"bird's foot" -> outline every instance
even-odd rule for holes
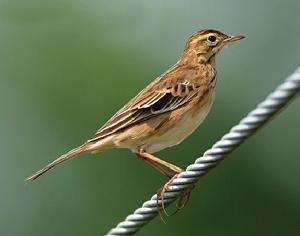
[[[163,187],[157,191],[157,206],[159,210],[159,215],[161,212],[160,208],[161,206],[162,211],[168,216],[176,214],[177,212],[185,207],[189,201],[191,193],[194,188],[194,185],[193,185],[184,191],[179,194],[178,200],[176,204],[176,210],[174,213],[170,214],[166,211],[164,201],[164,197],[165,193],[174,180],[175,180],[182,171],[178,173],[177,173],[171,178],[169,179],[167,183],[165,183]],[[159,200],[161,200],[161,205],[160,207],[159,204]]]

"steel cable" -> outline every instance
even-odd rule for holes
[[[192,164],[188,166],[184,172],[180,173],[178,177],[173,181],[164,195],[164,204],[167,205],[176,200],[179,194],[194,184],[203,176],[207,174],[210,170],[216,166],[230,153],[258,129],[262,127],[267,122],[287,104],[300,90],[300,66],[292,75],[291,75],[279,86],[261,103],[235,126],[200,157]],[[109,231],[106,235],[133,235],[158,214],[157,197],[155,193],[151,199],[143,203],[141,207],[135,210],[133,214],[128,215],[125,220],[121,222],[114,228]],[[161,204],[161,199],[158,203]]]

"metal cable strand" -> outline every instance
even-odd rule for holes
[[[185,171],[180,174],[172,183],[164,195],[164,203],[167,205],[176,200],[180,193],[190,187],[199,180],[202,176],[206,175],[209,171],[220,163],[224,158],[264,124],[274,115],[280,111],[300,90],[300,66],[292,75],[291,75],[279,86],[271,94],[243,119],[218,141],[208,150],[192,164],[187,167]],[[158,214],[157,196],[155,193],[151,199],[143,203],[142,207],[135,210],[133,214],[127,216],[125,220],[109,231],[107,235],[133,235]],[[162,203],[159,200],[159,205]]]

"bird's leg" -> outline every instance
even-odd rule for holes
[[[167,190],[174,180],[175,179],[176,179],[179,174],[180,173],[178,173],[173,176],[173,177],[169,179],[169,181],[164,184],[162,188],[158,190],[157,195],[157,206],[158,204],[158,199],[161,198],[161,206],[164,212],[168,217],[169,215],[165,209],[164,202],[164,195],[166,190]],[[180,196],[178,200],[178,202],[182,202],[182,197]]]
[[[146,152],[142,149],[140,149],[138,153],[138,156],[142,157],[142,158],[150,160],[160,164],[163,166],[164,166],[172,170],[178,174],[182,172],[183,170],[181,168],[176,166],[161,159],[153,155]]]
[[[141,153],[137,153],[137,156],[144,161],[149,165],[151,166],[161,173],[169,178],[169,179],[173,177],[173,175],[169,172],[165,170],[160,166],[156,163],[148,159],[141,155],[139,154]]]
[[[180,168],[172,164],[160,159],[157,157],[153,155],[148,153],[141,149],[138,153],[137,155],[145,161],[145,162],[153,167],[162,173],[170,178],[168,182],[164,184],[164,185],[157,193],[157,206],[159,198],[161,198],[162,203],[161,203],[163,211],[164,211],[167,216],[168,214],[165,209],[164,204],[164,194],[165,192],[171,184],[183,170]],[[188,189],[185,193],[181,194],[180,195],[176,206],[179,211],[183,206],[187,204],[188,200],[189,200],[190,194],[193,188],[192,189]],[[155,163],[158,163],[172,170],[177,174],[173,175],[172,175]],[[185,203],[182,203],[184,198],[186,198]]]
[[[179,210],[183,208],[189,201],[191,193],[195,186],[194,184],[190,187],[184,192],[179,195],[179,199],[176,205],[177,209],[178,210],[174,212],[176,213]],[[183,201],[182,201],[185,197],[185,201],[183,204]]]
[[[192,186],[188,188],[183,192],[180,193],[176,204],[176,208],[177,208],[174,213],[170,214],[173,215],[177,213],[177,212],[186,206],[189,201],[191,193],[195,186],[196,185],[192,185]],[[164,196],[165,192],[176,178],[177,178],[179,174],[180,173],[176,174],[157,192],[157,199],[160,198],[161,198],[161,202],[162,208],[164,212],[167,216],[170,216],[165,209],[164,204]],[[183,201],[184,199],[184,203]],[[158,203],[158,200],[157,201]]]

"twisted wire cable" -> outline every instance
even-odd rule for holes
[[[266,123],[288,103],[300,90],[300,66],[292,75],[291,75],[279,86],[261,103],[235,126],[200,157],[192,164],[188,166],[184,172],[180,173],[176,179],[172,183],[164,194],[164,204],[167,205],[176,200],[180,193],[194,185],[202,176],[206,175],[209,171],[215,167],[230,153],[235,149],[258,129],[262,127]],[[106,235],[133,235],[154,218],[158,213],[157,196],[155,193],[151,199],[143,203],[141,207],[135,210],[133,214],[128,215],[125,220],[121,222],[114,228],[109,231]],[[161,200],[159,199],[158,204],[161,205]]]

